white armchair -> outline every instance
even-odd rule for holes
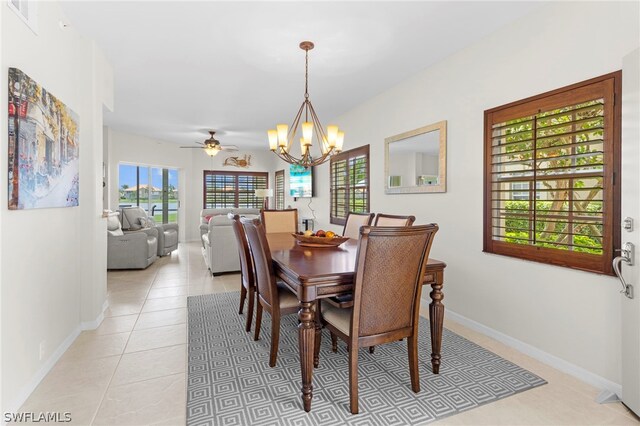
[[[157,259],[158,245],[158,231],[154,228],[148,228],[143,230],[124,233],[117,216],[110,216],[108,219],[107,232],[108,250],[107,269],[144,269],[150,265]]]
[[[158,224],[151,218],[149,218],[145,210],[139,207],[128,207],[122,209],[122,226],[124,230],[129,230],[133,231],[145,228],[155,228],[158,234],[157,255],[164,256],[169,254],[178,248],[178,239],[179,227],[177,223]]]

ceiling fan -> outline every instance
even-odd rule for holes
[[[200,146],[182,146],[179,148],[196,149],[201,149],[205,150],[206,154],[212,157],[218,154],[222,150],[231,152],[232,151],[237,151],[238,147],[234,145],[221,145],[220,143],[214,136],[216,132],[214,131],[209,131],[210,137],[203,142],[195,142]]]

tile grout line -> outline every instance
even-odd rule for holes
[[[128,344],[130,340],[131,336],[139,318],[141,311],[140,311],[133,326],[132,330],[129,335],[120,355],[117,363],[111,375],[103,393],[101,397],[98,405],[90,421],[90,425],[94,424],[98,413],[103,404],[107,394],[111,386],[111,384],[121,362]],[[156,279],[158,274],[159,266],[154,275],[151,285],[147,291],[147,295]],[[145,304],[146,302],[146,295],[145,297]],[[141,309],[144,305],[144,302]]]

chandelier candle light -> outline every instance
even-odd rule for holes
[[[342,151],[344,139],[344,132],[340,131],[336,125],[329,125],[325,132],[309,99],[308,86],[308,51],[314,48],[314,44],[309,41],[300,42],[300,48],[305,51],[305,89],[304,100],[295,117],[294,121],[290,127],[285,124],[278,124],[275,130],[268,130],[269,149],[288,163],[302,166],[306,168],[324,163],[332,155]],[[302,136],[300,140],[301,157],[297,158],[291,155],[290,151],[299,127],[301,128]],[[311,154],[312,141],[314,132],[314,127],[320,151],[320,156],[313,158]],[[300,125],[300,120],[304,114],[304,122]]]

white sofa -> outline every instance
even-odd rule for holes
[[[246,217],[253,218],[259,218],[260,209],[256,209],[240,208],[236,209],[230,208],[222,209],[203,209],[200,214],[200,230],[203,255],[208,268],[214,276],[222,273],[240,271],[240,266],[239,253],[235,235],[232,226],[232,216],[235,214]]]

